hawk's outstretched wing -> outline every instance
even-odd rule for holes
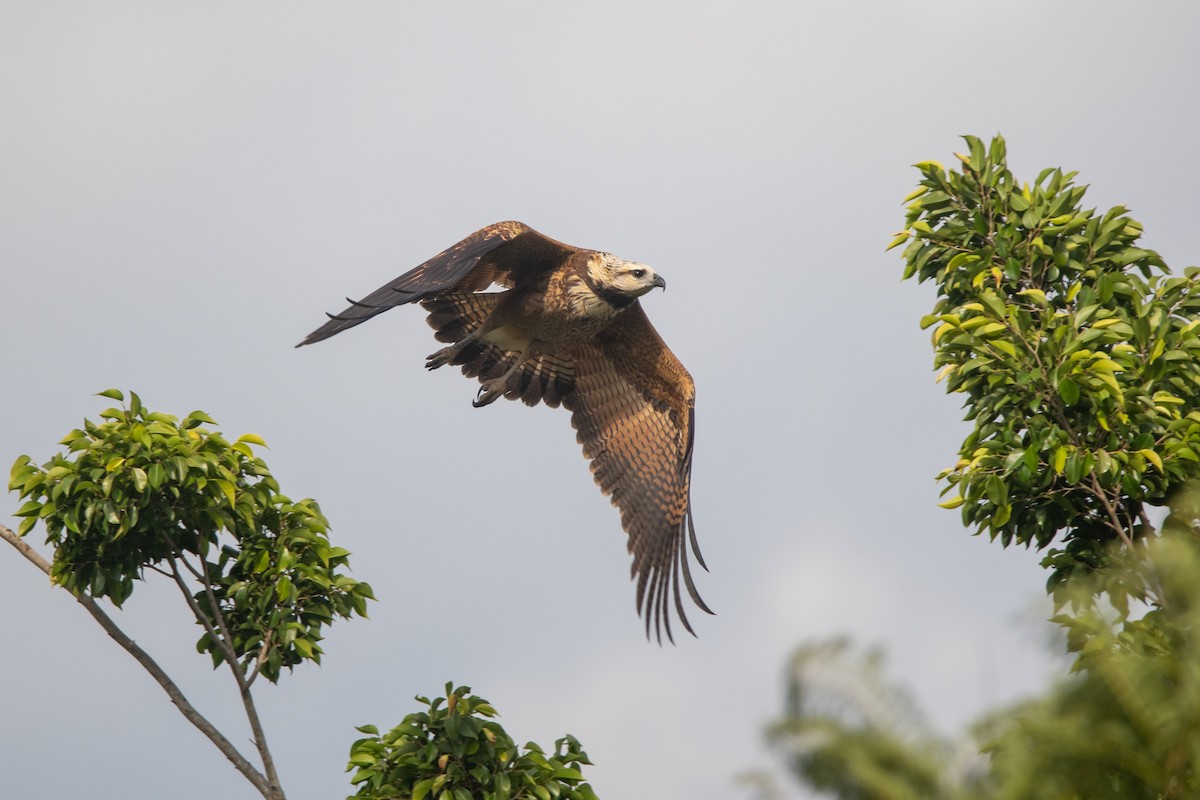
[[[694,385],[691,378],[654,329],[637,301],[616,322],[574,353],[575,385],[562,403],[573,411],[572,422],[599,487],[619,509],[633,559],[632,573],[637,579],[638,611],[645,617],[648,636],[652,619],[660,642],[663,628],[671,641],[670,606],[671,602],[687,632],[693,632],[684,610],[680,589],[681,579],[695,605],[711,614],[693,584],[689,564],[688,544],[701,566],[705,566],[695,538],[690,503],[690,491],[694,414]]]
[[[578,249],[546,237],[523,223],[508,220],[485,227],[358,301],[350,300],[351,306],[338,315],[328,314],[330,320],[308,335],[297,347],[321,341],[396,306],[416,301],[431,294],[453,290],[469,292],[482,291],[494,283],[510,288],[517,283],[553,269]]]

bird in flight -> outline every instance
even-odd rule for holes
[[[672,604],[684,628],[694,635],[681,599],[680,582],[699,609],[713,614],[696,591],[689,565],[688,547],[706,569],[695,535],[689,494],[694,434],[694,386],[691,376],[656,333],[638,299],[666,282],[649,267],[611,254],[560,243],[519,222],[507,221],[485,227],[356,302],[308,335],[297,347],[326,339],[395,306],[420,302],[438,341],[448,345],[427,357],[428,370],[451,364],[482,383],[472,405],[482,407],[501,397],[571,410],[573,426],[598,486],[619,510],[632,558],[631,575],[636,578],[637,604],[649,637],[652,621],[657,639],[672,639],[670,613]]]

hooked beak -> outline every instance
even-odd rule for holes
[[[652,282],[652,287],[657,287],[661,288],[665,291],[666,286],[666,282],[661,276],[656,274]]]

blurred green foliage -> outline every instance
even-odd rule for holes
[[[1114,553],[1095,576],[1073,578],[1057,594],[1063,606],[1055,618],[1076,654],[1071,674],[1038,698],[988,714],[959,739],[941,735],[925,724],[904,691],[884,677],[877,652],[862,655],[843,642],[814,643],[799,649],[788,668],[785,713],[769,730],[769,739],[801,783],[845,800],[1162,800],[1200,797],[1200,540],[1193,529],[1200,517],[1200,485],[1183,489],[1162,534],[1130,551]],[[1153,581],[1165,603],[1119,612],[1107,603],[1101,587],[1114,579],[1130,583]]]
[[[954,783],[956,751],[953,743],[941,739],[927,727],[915,703],[903,689],[889,682],[884,673],[882,652],[875,650],[859,651],[845,638],[804,644],[792,657],[787,669],[785,714],[769,728],[768,739],[783,754],[789,769],[809,786],[838,798],[905,800],[946,800],[959,797]]]
[[[485,699],[472,695],[469,687],[455,687],[447,682],[445,697],[415,699],[428,709],[410,714],[396,727],[382,735],[374,725],[364,725],[357,730],[368,735],[352,744],[348,769],[353,771],[352,782],[360,787],[350,800],[494,800],[595,800],[596,796],[580,771],[580,766],[591,763],[577,740],[569,735],[558,740],[551,755],[532,742],[520,749],[495,719],[497,712]]]
[[[1042,698],[989,718],[977,730],[991,757],[991,792],[985,796],[1002,800],[1058,800],[1068,798],[1114,800],[1200,797],[1200,548],[1194,527],[1200,516],[1200,486],[1192,484],[1180,491],[1161,536],[1134,549],[1116,552],[1097,576],[1074,579],[1058,593],[1063,608],[1054,620],[1064,628],[1070,648],[1077,653],[1072,678]],[[1153,584],[1157,603],[1121,612],[1106,603],[1103,587],[1115,578],[1121,582]]]

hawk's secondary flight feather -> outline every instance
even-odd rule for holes
[[[517,221],[489,225],[360,300],[308,335],[300,345],[316,343],[398,305],[421,302],[438,341],[450,344],[427,358],[427,369],[453,364],[482,383],[473,405],[480,407],[502,397],[570,409],[580,445],[601,490],[619,508],[637,582],[638,611],[645,616],[647,636],[653,619],[657,636],[671,638],[669,607],[672,601],[684,627],[692,633],[681,599],[680,580],[697,606],[711,614],[693,584],[688,561],[688,545],[704,567],[695,536],[689,495],[694,429],[694,383],[649,322],[637,298],[666,283],[648,266],[555,241]],[[484,292],[495,284],[507,291]]]

